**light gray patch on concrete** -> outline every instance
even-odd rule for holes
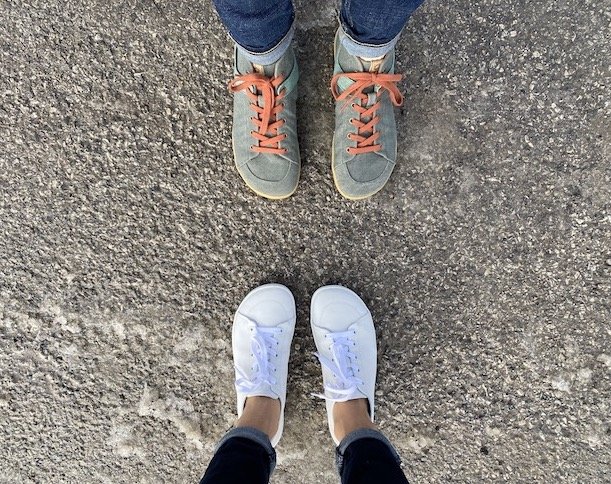
[[[397,444],[412,482],[609,482],[611,328],[611,142],[609,2],[428,1],[413,17],[398,46],[398,66],[407,103],[398,112],[400,160],[386,189],[368,202],[345,202],[334,189],[330,170],[333,106],[329,91],[335,6],[327,2],[299,2],[296,45],[302,70],[299,106],[303,172],[298,192],[288,201],[273,204],[247,192],[233,166],[230,140],[231,100],[226,85],[231,75],[231,46],[209,2],[155,0],[148,2],[34,0],[0,2],[0,328],[0,482],[195,483],[209,462],[215,443],[234,420],[230,331],[232,315],[243,296],[261,282],[281,282],[293,289],[299,308],[292,358],[285,430],[273,483],[337,482],[322,402],[309,396],[322,388],[308,321],[309,296],[322,284],[342,283],[359,292],[372,310],[379,337],[378,415],[381,428]]]

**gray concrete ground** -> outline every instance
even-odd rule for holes
[[[309,297],[320,284],[342,283],[358,291],[371,307],[379,335],[379,424],[399,448],[412,482],[611,482],[610,374],[611,370],[611,125],[610,88],[611,2],[599,1],[429,0],[414,16],[399,45],[399,71],[405,74],[406,106],[399,111],[400,161],[387,188],[371,200],[352,204],[335,192],[329,167],[333,119],[329,89],[335,15],[329,3],[300,1],[297,46],[302,70],[300,107],[303,172],[298,192],[290,200],[273,204],[247,192],[232,165],[230,138],[231,47],[210,3],[193,0],[101,1],[2,0],[0,12],[0,482],[195,483],[211,456],[214,443],[231,424],[234,413],[230,335],[231,317],[243,295],[263,281],[285,282],[294,292],[300,307],[291,364],[286,430],[273,483],[337,482],[322,402],[308,395],[322,388],[308,323]]]

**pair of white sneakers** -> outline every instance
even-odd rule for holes
[[[376,337],[371,313],[358,295],[343,286],[322,286],[314,293],[311,303],[311,326],[322,368],[324,393],[317,395],[325,399],[330,432],[335,444],[340,445],[334,432],[333,407],[335,403],[354,399],[367,398],[370,416],[374,420],[374,398],[377,362]],[[236,377],[237,405],[238,417],[242,414],[247,397],[264,396],[280,400],[281,408],[278,430],[271,440],[272,446],[276,446],[283,433],[289,357],[296,320],[295,298],[287,287],[277,284],[266,284],[251,291],[244,299],[235,314],[232,333],[232,343]]]

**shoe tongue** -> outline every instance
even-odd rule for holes
[[[286,67],[289,60],[285,56],[275,63],[267,65],[259,65],[251,62],[238,52],[237,59],[237,65],[236,65],[238,73],[242,75],[255,72],[265,75],[267,77],[273,77],[277,75],[281,72],[290,70],[290,66]]]
[[[254,72],[258,73],[270,78],[274,76],[276,72],[276,64],[274,64],[263,66],[265,65],[252,64],[252,68]]]
[[[391,52],[386,55],[383,58],[371,61],[362,61],[367,71],[381,73],[392,73],[393,65],[393,59],[395,53]]]
[[[339,63],[342,71],[347,73],[350,72],[367,72],[390,73],[392,68],[392,55],[385,55],[382,59],[368,60],[355,56],[342,56],[342,57]]]
[[[290,72],[292,67],[292,60],[290,55],[284,55],[276,62],[272,64],[266,65],[261,65],[253,63],[249,66],[252,72],[256,72],[264,75],[270,78],[277,77],[283,74],[286,78]]]
[[[351,72],[366,72],[389,73],[391,72],[393,63],[391,53],[382,58],[369,61],[356,56],[345,56],[341,59],[340,64],[341,70],[346,73]],[[349,79],[343,78],[338,82],[341,92],[353,83]],[[375,89],[373,86],[364,91],[365,94],[373,93]]]

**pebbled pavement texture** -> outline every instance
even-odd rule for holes
[[[611,3],[607,0],[504,1],[429,0],[411,19],[397,50],[406,104],[398,113],[400,160],[386,189],[368,202],[345,202],[334,189],[329,165],[334,112],[330,92],[335,5],[324,1],[299,2],[296,44],[302,71],[299,106],[303,172],[298,192],[289,200],[275,203],[258,198],[245,189],[232,163],[230,136],[231,45],[210,3],[191,0],[105,1],[0,0],[0,447],[0,483],[196,483],[234,415],[230,334],[232,315],[244,294],[262,282],[282,282],[292,289],[300,306],[291,362],[286,428],[273,483],[337,483],[322,401],[310,397],[322,387],[308,320],[309,297],[321,284],[340,283],[355,289],[371,307],[379,338],[378,414],[380,427],[400,449],[411,482],[611,482],[611,122],[610,89]]]

